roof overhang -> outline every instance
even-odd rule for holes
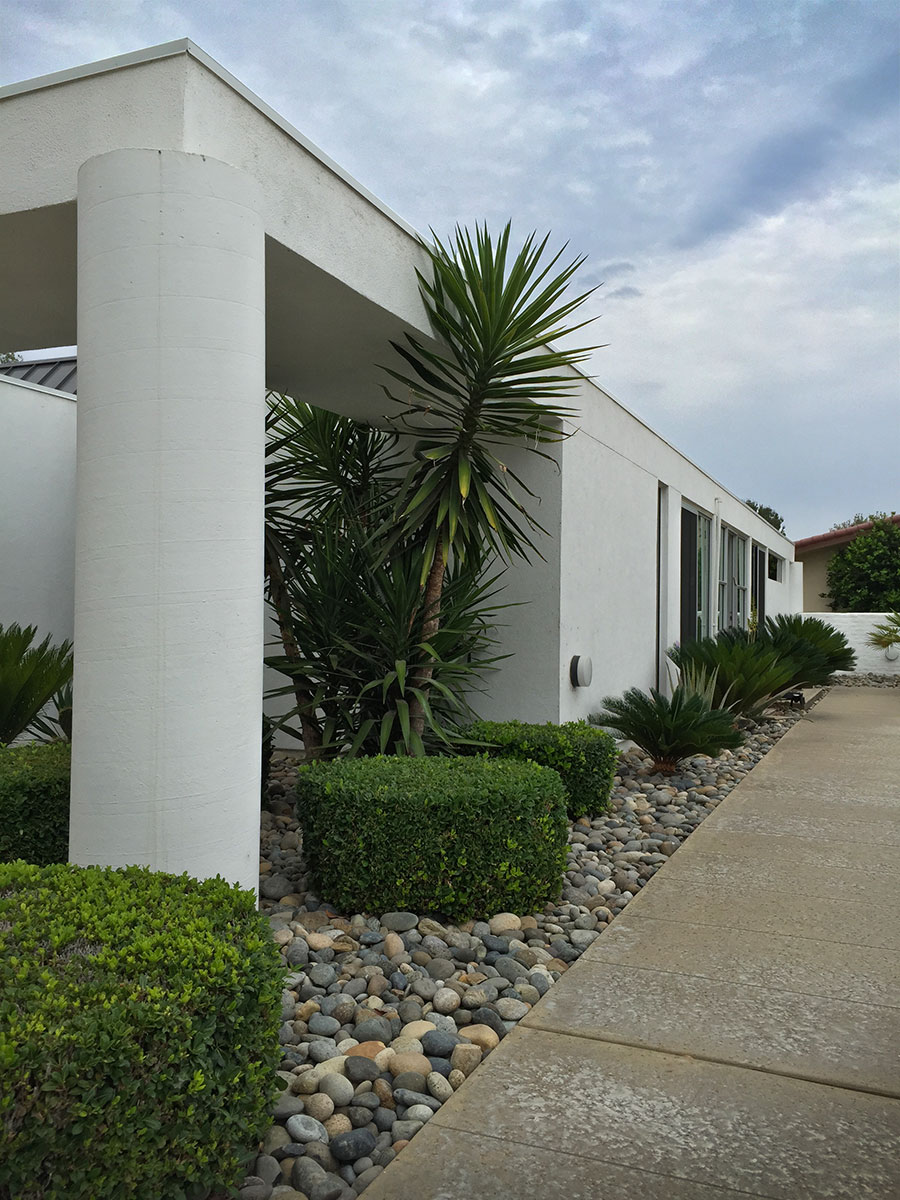
[[[858,524],[837,529],[803,539],[798,540],[794,543],[795,551],[798,555],[806,551],[821,549],[835,548],[853,541],[856,537],[871,530],[873,526],[873,521],[866,521]],[[900,524],[900,514],[894,514],[888,518],[892,523]]]
[[[168,149],[214,157],[247,173],[262,185],[265,197],[268,386],[333,409],[376,420],[385,407],[377,364],[391,360],[388,342],[411,330],[427,337],[428,327],[414,271],[426,261],[414,230],[194,44],[185,39],[0,89],[0,158],[17,166],[0,176],[0,259],[4,264],[4,286],[0,293],[0,348],[19,350],[76,344],[77,171],[89,158],[122,148]]]

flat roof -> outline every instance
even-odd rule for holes
[[[320,148],[189,38],[183,38],[0,87],[0,100],[10,97],[54,87],[73,81],[116,71],[137,65],[185,54],[191,56],[265,116],[337,176],[405,231],[417,239],[420,235],[418,231],[343,168]]]

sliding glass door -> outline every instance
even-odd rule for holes
[[[711,573],[710,568],[711,518],[690,508],[682,508],[681,519],[681,612],[680,631],[682,643],[707,636],[710,631],[710,593]]]
[[[719,552],[718,615],[718,629],[738,628],[743,629],[747,627],[748,603],[746,538],[723,525],[721,529],[721,536]]]

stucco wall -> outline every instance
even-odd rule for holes
[[[563,469],[559,683],[561,720],[581,718],[599,707],[603,697],[634,686],[645,687],[667,684],[665,650],[680,638],[681,550],[681,504],[688,504],[711,518],[714,543],[723,524],[747,538],[747,557],[754,542],[783,560],[782,579],[766,581],[766,610],[769,615],[800,610],[802,570],[793,561],[793,544],[712,478],[602,390],[583,379],[579,388],[580,417],[573,425],[573,436],[562,445]],[[590,688],[572,688],[567,669],[573,654],[589,654],[593,661],[593,680]],[[711,613],[715,620],[717,555],[714,544]],[[657,527],[659,523],[659,581],[657,585]]]
[[[828,564],[839,547],[833,546],[814,548],[802,551],[802,559],[804,576],[803,589],[803,609],[808,613],[831,613],[828,601],[823,595],[827,590],[826,575]]]
[[[72,399],[40,387],[0,376],[0,623],[36,624],[40,639],[50,633],[56,643],[72,638],[75,510],[75,450],[76,406]]]
[[[900,657],[892,661],[885,657],[885,651],[867,645],[867,638],[877,624],[884,622],[886,614],[876,613],[832,613],[820,614],[819,610],[814,610],[809,614],[818,616],[843,633],[857,654],[856,673],[873,673],[900,676]]]

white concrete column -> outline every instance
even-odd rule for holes
[[[263,610],[264,434],[264,232],[258,186],[236,169],[203,156],[128,148],[86,161],[78,175],[78,328],[79,376],[76,491],[75,680],[70,857],[77,864],[141,865],[202,878],[217,875],[250,888],[257,882]]]

